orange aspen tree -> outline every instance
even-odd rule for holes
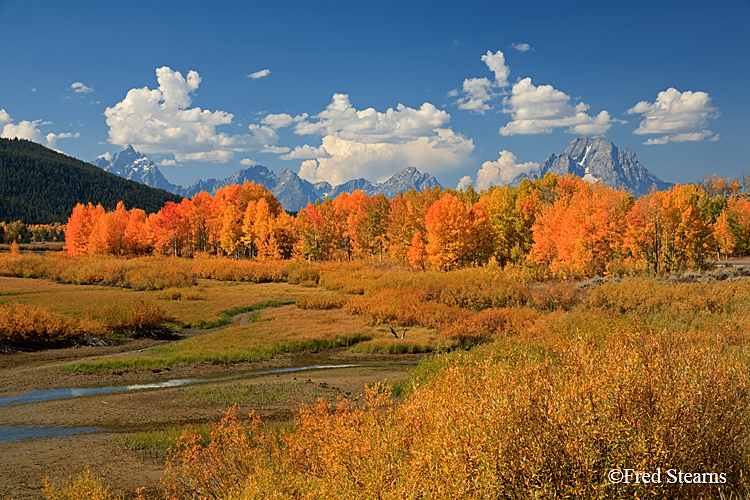
[[[335,219],[334,224],[338,229],[334,232],[339,235],[339,241],[337,245],[341,252],[345,254],[347,259],[350,260],[355,250],[354,236],[355,230],[355,219],[361,203],[368,198],[360,189],[354,191],[350,194],[345,192],[340,193],[333,202],[334,214]]]
[[[285,211],[281,211],[274,221],[273,233],[277,243],[279,252],[282,258],[291,258],[294,252],[294,248],[297,242],[298,238],[295,228],[295,219]]]
[[[98,226],[99,235],[98,237],[102,246],[101,253],[108,253],[116,255],[123,253],[123,241],[125,230],[128,220],[128,213],[122,201],[119,201],[114,211],[104,213],[101,217]]]
[[[298,253],[312,262],[318,262],[330,259],[333,255],[338,239],[332,219],[334,212],[333,204],[330,199],[326,199],[323,203],[309,204],[298,213],[295,222],[295,230],[299,236],[298,245]]]
[[[148,253],[153,246],[153,242],[147,233],[146,228],[148,217],[142,209],[131,209],[128,213],[128,217],[123,236],[123,248],[126,253],[139,255]]]
[[[201,191],[191,198],[191,208],[188,215],[188,222],[190,226],[190,230],[193,240],[192,247],[195,252],[206,252],[209,250],[210,238],[210,221],[212,217],[211,208],[213,201],[213,197],[205,191]]]
[[[183,209],[182,205],[172,202],[166,202],[160,211],[150,217],[151,224],[154,232],[155,240],[154,246],[157,251],[161,253],[170,253],[175,256],[179,255],[186,239],[186,220],[183,214]]]
[[[580,179],[571,179],[567,177],[561,180],[563,191],[553,205],[542,210],[533,227],[535,241],[532,253],[535,263],[547,265],[553,273],[564,277],[572,274],[584,276],[604,274],[615,257],[622,256],[626,217],[632,203],[632,196],[624,192],[611,189],[600,183],[591,185]]]
[[[87,254],[86,248],[89,236],[91,232],[91,223],[87,207],[79,202],[73,209],[66,226],[65,237],[65,248],[70,256],[76,257]]]
[[[408,254],[413,243],[414,236],[418,231],[422,240],[425,232],[424,221],[426,210],[421,210],[419,206],[415,204],[414,192],[400,194],[390,202],[389,217],[386,238],[389,256],[395,263],[404,264],[408,262]]]
[[[408,252],[408,260],[410,265],[416,268],[424,269],[428,256],[426,246],[421,232],[417,231],[413,237]]]
[[[220,242],[220,246],[225,253],[236,259],[243,248],[241,240],[242,230],[242,217],[240,213],[233,204],[226,204],[222,210],[221,229],[219,234]]]
[[[426,249],[430,263],[435,267],[444,270],[448,270],[459,265],[464,257],[467,241],[471,233],[471,226],[468,216],[468,211],[462,201],[452,194],[448,194],[434,203],[429,209],[425,218],[425,224],[428,242]]]
[[[368,257],[373,258],[376,254],[382,262],[384,238],[390,207],[390,202],[383,194],[372,197],[364,196],[360,198],[357,208],[350,213],[347,222],[347,228],[351,237],[353,250],[362,257]]]
[[[488,215],[480,204],[476,204],[468,210],[468,219],[470,232],[466,242],[464,253],[464,259],[468,264],[475,265],[484,265],[492,254],[494,241],[494,231]]]
[[[624,240],[625,247],[635,261],[642,260],[658,274],[661,270],[662,265],[663,239],[662,214],[663,192],[652,190],[649,194],[641,196],[636,200],[626,218],[627,225]]]
[[[105,211],[101,204],[98,204],[94,207],[90,202],[87,207],[89,221],[91,229],[86,244],[86,253],[90,255],[107,253],[108,248],[107,243],[106,233],[101,233],[100,228],[104,221]]]

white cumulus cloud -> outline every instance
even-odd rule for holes
[[[70,87],[69,89],[76,93],[88,93],[95,92],[93,88],[87,86],[80,82],[74,82]]]
[[[565,132],[581,135],[601,135],[607,132],[612,125],[613,121],[607,111],[601,111],[597,116],[592,116],[587,113],[589,106],[584,103],[579,103],[574,106],[570,104],[570,97],[565,93],[554,88],[550,85],[534,86],[530,78],[524,78],[513,85],[511,95],[503,99],[504,108],[503,112],[511,115],[512,121],[499,129],[501,135],[533,134],[550,133],[556,128],[566,128]]]
[[[463,81],[463,96],[456,101],[459,109],[467,110],[482,114],[492,108],[486,103],[496,97],[493,88],[493,83],[487,78],[470,78]],[[460,95],[456,90],[455,95]]]
[[[53,149],[56,147],[56,143],[58,139],[67,138],[79,138],[81,133],[61,133],[59,134],[49,133],[45,136],[48,147]]]
[[[460,179],[456,189],[459,190],[464,190],[470,186],[473,182],[471,176],[465,176]]]
[[[317,147],[318,148],[308,145],[296,146],[291,152],[279,157],[282,159],[288,160],[293,159],[303,159],[326,158],[330,158],[331,156],[323,146]]]
[[[526,52],[531,50],[531,51],[535,50],[527,43],[514,43],[510,46],[514,49],[520,52]]]
[[[458,134],[449,129],[439,129],[438,135],[429,137],[425,136],[406,143],[366,143],[343,139],[336,135],[325,136],[322,141],[324,149],[330,154],[329,158],[308,159],[303,162],[300,171],[300,176],[312,182],[327,181],[334,185],[342,183],[352,179],[361,177],[380,182],[408,166],[413,166],[422,171],[427,171],[434,174],[443,171],[459,168],[467,163],[474,148],[473,141]]]
[[[284,113],[280,114],[269,114],[262,119],[261,122],[275,129],[282,128],[286,127],[290,125],[294,122],[294,118],[291,115]]]
[[[334,185],[356,178],[363,177],[376,181],[383,180],[408,166],[432,173],[458,168],[467,162],[474,147],[473,141],[464,137],[447,127],[451,116],[428,102],[417,109],[400,104],[383,112],[370,108],[359,110],[353,107],[347,94],[335,94],[330,105],[326,109],[314,116],[296,117],[295,133],[299,135],[321,135],[321,146],[301,145],[282,159],[303,159],[300,170],[300,176],[312,182],[327,181]]]
[[[25,120],[16,124],[12,123],[8,123],[4,125],[1,137],[10,139],[15,138],[29,140],[40,144],[47,145],[46,138],[41,132],[38,127],[42,120],[27,121]]]
[[[58,139],[67,138],[79,138],[81,133],[73,133],[65,132],[57,134],[51,133],[43,134],[39,127],[52,124],[39,119],[31,121],[25,120],[14,124],[11,117],[4,109],[0,109],[0,126],[1,127],[0,137],[11,139],[16,138],[29,140],[46,146],[53,149],[55,148]]]
[[[289,153],[290,149],[289,147],[281,147],[272,145],[268,145],[259,151],[262,153],[279,154]]]
[[[384,112],[379,112],[372,108],[357,110],[351,105],[348,94],[334,94],[331,104],[323,111],[311,119],[302,119],[295,127],[295,133],[302,135],[337,135],[342,139],[365,143],[405,143],[424,136],[435,135],[435,130],[450,122],[450,114],[426,102],[418,110],[399,104],[396,109],[390,108]]]
[[[659,92],[655,102],[641,101],[626,112],[630,114],[641,114],[643,119],[634,133],[639,135],[654,134],[664,134],[660,137],[648,139],[644,144],[665,144],[669,142],[704,141],[713,141],[718,140],[718,136],[706,128],[708,119],[716,119],[719,114],[717,109],[711,105],[711,97],[705,92],[695,92],[689,91],[681,92],[674,88],[670,88],[665,91]]]
[[[495,75],[495,84],[499,87],[503,88],[509,86],[508,79],[511,70],[506,64],[503,52],[498,50],[494,55],[490,50],[480,58]]]
[[[246,166],[254,166],[259,165],[259,163],[253,160],[246,158],[245,158],[240,161],[240,163],[241,165]]]
[[[264,69],[247,75],[247,76],[252,79],[258,79],[263,78],[267,76],[271,73],[270,69]]]
[[[541,167],[538,163],[533,162],[517,163],[517,157],[512,153],[506,150],[500,151],[498,160],[494,161],[485,161],[482,165],[481,169],[477,172],[475,187],[478,190],[484,190],[493,185],[507,184],[520,174]],[[471,177],[465,176],[459,182],[457,189],[465,189],[472,181]]]
[[[138,151],[156,154],[173,154],[177,161],[225,162],[231,159],[235,152],[258,151],[273,146],[279,139],[272,127],[250,124],[250,133],[233,135],[215,131],[218,126],[232,124],[233,114],[223,111],[209,111],[196,107],[190,108],[193,93],[198,89],[201,79],[197,71],[189,71],[186,77],[168,67],[163,67],[156,70],[158,86],[155,90],[147,87],[131,89],[123,100],[112,107],[105,110],[106,122],[109,127],[109,142],[122,146],[131,145]]]
[[[477,78],[468,78],[464,80],[461,91],[454,89],[449,94],[450,98],[460,96],[454,103],[458,105],[459,109],[468,110],[476,113],[483,114],[492,107],[488,103],[501,94],[503,89],[509,85],[508,78],[510,74],[510,70],[505,61],[505,57],[501,50],[493,54],[490,50],[480,58],[494,74],[495,78],[493,82],[487,77]]]
[[[6,124],[11,122],[12,120],[9,114],[5,109],[0,109],[0,126],[4,126]]]

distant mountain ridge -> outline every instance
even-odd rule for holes
[[[606,185],[613,188],[624,188],[637,197],[646,194],[652,189],[665,190],[672,188],[674,183],[662,181],[640,163],[635,153],[629,149],[619,149],[611,141],[601,138],[588,138],[582,137],[573,140],[563,154],[551,154],[541,167],[530,172],[521,174],[514,179],[510,184],[516,187],[524,178],[533,179],[538,179],[549,173],[561,175],[573,174],[590,182],[602,181]]]
[[[419,172],[415,167],[408,167],[381,183],[373,183],[363,178],[352,180],[337,186],[331,186],[328,182],[311,183],[301,178],[295,173],[285,168],[276,174],[260,164],[236,172],[226,179],[200,179],[190,186],[179,186],[169,183],[149,157],[134,150],[131,145],[115,155],[106,154],[98,157],[91,163],[106,171],[154,187],[161,188],[184,197],[191,197],[203,190],[213,195],[220,188],[234,184],[242,184],[246,181],[260,183],[271,191],[286,210],[296,211],[310,203],[330,197],[334,198],[343,192],[351,192],[359,188],[369,196],[383,194],[390,198],[396,197],[399,193],[415,189],[420,191],[441,185],[432,175]]]

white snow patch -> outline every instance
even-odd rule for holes
[[[589,153],[591,149],[591,145],[587,146],[583,159],[578,163],[582,166],[583,166]]]
[[[589,173],[587,167],[586,172],[586,173],[582,179],[590,183],[595,183],[600,181],[601,179],[598,178]]]

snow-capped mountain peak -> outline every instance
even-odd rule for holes
[[[618,149],[611,141],[601,138],[588,138],[582,137],[573,140],[563,154],[551,154],[541,167],[528,173],[521,174],[512,181],[510,185],[518,185],[524,178],[539,179],[549,172],[563,176],[571,173],[589,182],[602,182],[606,185],[615,188],[623,188],[638,196],[648,193],[652,189],[663,190],[668,189],[674,185],[658,178],[638,161],[636,154],[630,149]]]
[[[342,192],[351,192],[358,188],[370,196],[384,193],[389,199],[413,188],[419,191],[440,185],[432,175],[419,173],[415,167],[408,167],[379,184],[373,184],[365,179],[356,179],[335,187],[326,182],[312,184],[286,168],[275,174],[262,165],[255,165],[236,172],[226,179],[200,179],[190,186],[176,186],[165,179],[158,167],[149,157],[136,151],[131,145],[115,155],[107,153],[98,157],[93,164],[109,172],[153,187],[160,188],[185,197],[191,197],[203,190],[213,195],[219,188],[234,184],[242,184],[246,181],[262,184],[272,192],[286,210],[296,211],[310,203],[330,197],[334,198]]]
[[[106,171],[131,180],[156,188],[162,189],[173,192],[174,186],[166,180],[156,165],[151,160],[148,156],[139,153],[131,145],[115,155],[108,153],[101,155],[91,163]]]

